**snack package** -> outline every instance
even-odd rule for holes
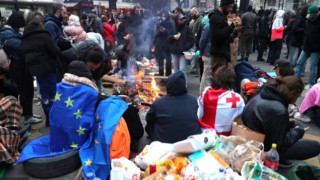
[[[119,159],[114,159],[111,161],[111,165],[110,180],[135,180],[140,179],[140,169],[131,161],[123,157]]]
[[[242,177],[248,180],[262,179],[273,180],[286,180],[288,179],[284,177],[278,173],[262,165],[261,163],[252,161],[249,161],[245,163],[241,171]]]
[[[216,139],[216,132],[213,130],[206,130],[201,134],[189,136],[186,140],[180,141],[173,144],[173,148],[175,152],[180,153],[193,153],[197,151],[206,149],[213,145],[215,143]]]
[[[162,159],[166,156],[171,156],[172,154],[168,153],[173,151],[173,149],[172,144],[157,142],[159,141],[154,141],[156,142],[152,142],[150,145],[146,145],[142,152],[137,156],[136,156],[135,160],[134,160],[141,169],[146,169],[150,164],[154,164],[158,161]]]
[[[263,152],[264,147],[262,143],[255,141],[250,141],[244,144],[241,144],[235,147],[235,148],[231,153],[230,155],[231,163],[233,170],[240,172],[242,168],[246,161],[250,161],[261,162],[261,158],[263,154],[264,150]]]

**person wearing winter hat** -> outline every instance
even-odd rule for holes
[[[240,33],[241,27],[235,20],[228,26],[227,20],[227,16],[233,8],[234,4],[234,0],[221,0],[220,8],[216,10],[209,14],[210,22],[210,29],[211,51],[211,62],[213,74],[219,67],[224,66],[229,64],[231,59],[230,56],[230,43],[233,42],[235,37]]]

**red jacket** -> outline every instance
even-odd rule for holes
[[[116,27],[114,26],[116,25],[112,25],[112,27],[109,23],[105,23],[103,31],[104,31],[104,39],[109,38],[114,44],[114,32]]]

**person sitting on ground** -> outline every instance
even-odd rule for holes
[[[0,140],[1,138],[0,147],[0,171],[3,167],[2,166],[6,164],[13,164],[18,160],[19,156],[18,148],[19,146],[20,136],[18,132],[19,125],[20,119],[22,112],[22,108],[18,101],[15,97],[11,96],[6,96],[0,100]]]
[[[311,120],[315,120],[314,121],[319,128],[320,126],[320,79],[318,79],[317,84],[313,85],[306,95],[301,105],[299,110],[300,112],[300,117],[294,116],[298,119],[304,122],[310,122]],[[302,114],[302,118],[301,116]]]
[[[290,64],[289,60],[284,58],[281,58],[277,60],[276,59],[275,64],[273,69],[276,73],[277,77],[282,76],[280,77],[290,76],[294,75],[294,71],[293,69],[290,65]]]
[[[245,105],[243,100],[241,96],[237,93],[233,91],[235,82],[235,75],[234,71],[226,66],[222,66],[216,70],[213,76],[212,82],[212,86],[207,87],[202,93],[198,100],[199,107],[198,112],[198,121],[199,125],[203,128],[212,128],[216,130],[217,134],[222,135],[230,135],[231,133],[232,124],[233,120],[241,115]]]
[[[178,71],[178,72],[169,76],[167,86],[167,95],[156,100],[151,106],[146,116],[146,120],[147,124],[145,129],[152,141],[158,141],[166,143],[174,143],[183,140],[185,140],[188,136],[201,133],[201,130],[197,122],[197,101],[195,97],[191,95],[187,94],[186,83],[186,79],[182,71]]]
[[[269,80],[265,86],[262,89],[259,94],[249,101],[245,107],[242,116],[243,123],[249,128],[265,135],[264,145],[265,151],[270,150],[272,143],[276,143],[280,158],[280,167],[291,167],[293,163],[288,160],[305,160],[319,155],[320,151],[320,145],[318,141],[302,140],[301,139],[309,127],[306,128],[289,120],[288,108],[288,104],[295,103],[297,99],[301,94],[304,88],[302,80],[298,77],[290,76],[283,77],[285,78],[278,77],[274,80]]]

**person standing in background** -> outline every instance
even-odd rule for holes
[[[50,12],[46,17],[45,15],[45,20],[44,29],[50,32],[52,39],[55,44],[58,44],[58,41],[60,36],[64,36],[62,27],[62,23],[64,19],[65,19],[67,15],[67,11],[65,6],[61,4],[57,3],[55,4],[53,4],[53,8],[52,15]]]

